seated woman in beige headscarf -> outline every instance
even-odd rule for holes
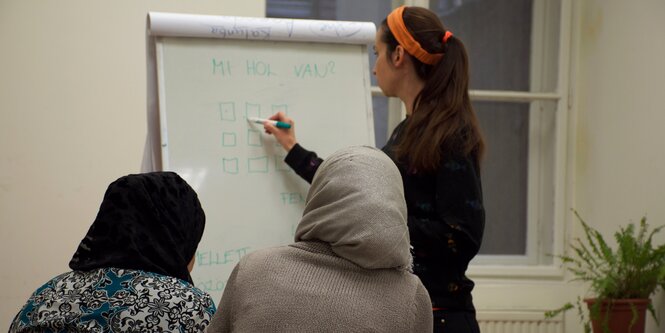
[[[220,309],[215,315],[206,332],[432,332],[431,303],[427,292],[418,278],[411,273],[412,258],[410,252],[403,187],[400,173],[392,161],[381,151],[368,147],[352,147],[338,151],[325,160],[316,173],[307,197],[303,217],[296,229],[295,243],[286,246],[256,251],[244,257],[237,265],[230,276],[219,305]]]

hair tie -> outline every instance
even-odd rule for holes
[[[407,52],[422,62],[429,65],[433,65],[439,62],[443,56],[443,54],[431,54],[422,48],[418,41],[415,40],[406,27],[403,18],[403,13],[406,6],[401,6],[392,11],[387,18],[387,23],[390,30],[393,34],[400,45],[402,45]],[[446,39],[444,35],[444,43]]]
[[[443,38],[443,44],[446,44],[448,39],[452,36],[453,36],[453,33],[449,31],[446,31]]]

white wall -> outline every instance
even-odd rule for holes
[[[665,224],[665,134],[662,129],[665,122],[665,15],[665,1],[657,0],[626,1],[620,0],[587,0],[582,7],[582,24],[579,60],[577,110],[578,117],[576,167],[576,189],[578,209],[595,225],[604,230],[614,230],[617,224],[639,219],[645,212],[653,223]]]
[[[589,223],[610,238],[612,233],[627,222],[637,222],[645,213],[653,226],[665,224],[665,110],[665,0],[584,0],[576,3],[581,22],[575,79],[574,111],[578,128],[574,128],[576,137],[574,199],[575,207]],[[658,330],[650,318],[646,332],[663,332],[665,325],[664,297],[662,293],[653,299],[659,306],[662,327]],[[657,237],[659,245],[665,242],[665,233]],[[578,224],[574,224],[573,235],[580,235]],[[572,313],[567,319],[576,319]]]
[[[266,3],[262,0],[149,1],[138,0],[100,1],[78,0],[0,0],[0,266],[0,330],[8,328],[10,322],[32,291],[55,275],[69,270],[67,264],[76,247],[94,219],[106,187],[111,181],[126,174],[139,172],[146,133],[146,83],[145,24],[147,11],[158,11],[223,15],[264,16]]]

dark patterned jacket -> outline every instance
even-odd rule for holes
[[[101,268],[88,271],[73,271],[59,275],[36,290],[13,320],[9,332],[196,332],[202,332],[208,325],[215,311],[215,306],[210,296],[187,282],[177,278],[143,271],[111,268]]]
[[[474,311],[471,294],[474,284],[465,274],[470,260],[478,253],[481,243],[485,219],[479,166],[469,157],[445,157],[436,173],[424,174],[409,172],[405,165],[396,162],[402,176],[408,213],[408,224],[414,259],[414,272],[421,280],[428,291],[434,308],[452,311]],[[316,154],[296,144],[286,156],[285,161],[297,174],[310,183],[322,160]],[[395,161],[393,150],[406,120],[398,125],[382,150]]]

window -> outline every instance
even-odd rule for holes
[[[549,254],[557,252],[557,244],[562,244],[562,220],[555,218],[561,212],[563,197],[561,184],[565,175],[562,155],[565,150],[565,136],[567,73],[568,30],[562,19],[569,19],[570,14],[562,10],[569,0],[413,0],[395,1],[313,0],[307,1],[267,0],[267,16],[372,21],[378,25],[393,8],[403,4],[428,7],[438,14],[446,26],[465,42],[469,55],[471,75],[470,86],[472,100],[488,144],[482,174],[487,217],[485,235],[480,255],[472,262],[476,266],[490,264],[536,266],[550,265],[552,260]],[[388,134],[401,118],[401,102],[381,95],[380,90],[376,86],[373,99],[377,146],[381,147],[385,142]],[[369,60],[373,67],[374,57]]]
[[[550,264],[554,241],[554,207],[555,155],[557,144],[557,113],[566,112],[562,107],[558,81],[561,2],[540,0],[509,0],[505,1],[479,0],[431,0],[426,4],[440,16],[445,25],[464,41],[468,49],[471,73],[470,86],[475,107],[488,144],[482,175],[487,218],[485,236],[479,257],[474,263],[530,264]]]

